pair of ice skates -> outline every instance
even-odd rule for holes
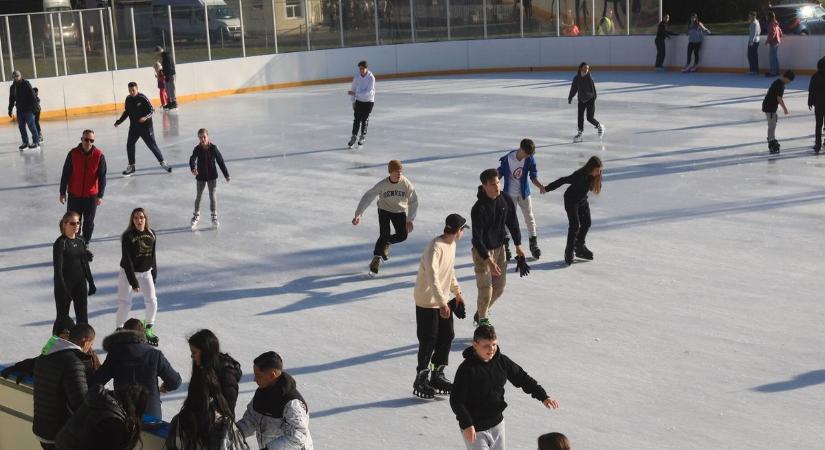
[[[602,140],[606,130],[606,128],[603,124],[599,124],[596,128],[598,135],[600,140]],[[573,140],[574,143],[579,143],[583,141],[583,131],[581,128],[574,137]]]

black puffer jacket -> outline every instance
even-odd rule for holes
[[[115,390],[130,385],[139,385],[144,387],[149,394],[148,403],[146,414],[161,419],[161,407],[158,377],[162,379],[166,387],[170,391],[177,389],[181,383],[181,376],[172,367],[161,351],[147,344],[144,334],[136,331],[128,330],[120,330],[106,337],[103,342],[103,347],[108,354],[104,363],[95,374],[92,380],[92,385],[104,385],[113,378]]]
[[[239,392],[239,382],[242,376],[242,372],[240,364],[228,354],[221,353],[219,357],[219,367],[217,375],[220,383],[222,392],[228,404],[230,410],[234,412]]]
[[[493,428],[503,420],[503,412],[507,405],[504,399],[504,386],[508,381],[539,401],[543,401],[549,397],[545,390],[517,364],[501,353],[500,347],[490,361],[485,362],[478,357],[472,345],[463,351],[464,360],[457,370],[449,402],[462,430],[472,425],[477,432]]]
[[[127,414],[113,393],[102,387],[91,389],[82,407],[75,413],[58,434],[56,440],[56,450],[124,450],[129,440],[129,432],[127,428]]]
[[[485,192],[483,186],[478,186],[477,201],[471,209],[472,233],[472,245],[482,259],[488,259],[489,251],[501,247],[505,242],[506,236],[505,227],[509,230],[515,246],[521,245],[521,238],[519,226],[513,201],[508,195],[502,194],[492,200]]]
[[[32,112],[35,105],[35,95],[32,87],[29,81],[22,78],[19,82],[11,82],[10,89],[8,111],[10,115],[14,106],[16,106],[18,114]]]
[[[74,412],[81,407],[88,389],[85,361],[90,358],[81,348],[71,342],[60,339],[44,354],[38,357],[34,368],[34,409],[33,432],[40,440],[49,443],[53,442],[57,434]]]

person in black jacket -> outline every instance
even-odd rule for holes
[[[150,227],[148,215],[145,209],[139,207],[132,210],[128,227],[121,236],[121,246],[122,254],[118,279],[118,308],[116,316],[116,328],[122,327],[130,313],[132,292],[141,292],[144,300],[146,336],[151,345],[158,346],[159,340],[153,329],[157,314],[158,306],[155,284],[157,276],[156,247],[156,234]]]
[[[114,123],[115,128],[129,117],[130,124],[127,141],[127,148],[128,166],[123,172],[124,177],[135,173],[135,145],[138,139],[142,139],[147,146],[152,152],[164,170],[171,174],[172,168],[165,163],[163,155],[156,142],[154,136],[152,117],[154,110],[150,100],[143,94],[139,92],[137,83],[131,82],[127,84],[129,93],[124,102],[124,111],[118,120]]]
[[[813,149],[818,155],[821,151],[822,141],[823,119],[825,116],[825,56],[817,62],[817,70],[810,80],[808,92],[808,107],[810,111],[813,107],[815,114],[815,121],[816,125],[815,132],[815,144]]]
[[[69,307],[73,302],[77,324],[88,323],[87,304],[87,296],[96,294],[96,289],[89,265],[91,254],[87,249],[85,241],[77,234],[80,223],[80,215],[72,211],[65,213],[59,224],[61,231],[61,236],[57,238],[53,246],[54,288],[54,293],[56,308],[56,317],[52,334],[57,335],[59,331],[59,325],[65,322],[65,318],[69,316]]]
[[[517,364],[501,353],[494,328],[488,325],[481,325],[475,330],[472,345],[463,351],[464,360],[457,369],[453,387],[450,397],[450,405],[459,423],[467,449],[505,450],[504,436],[505,430],[503,412],[507,405],[504,399],[504,387],[507,381],[543,403],[546,408],[558,409],[558,402],[549,396],[544,389]]]
[[[156,46],[155,51],[161,58],[162,71],[163,71],[166,90],[168,98],[168,103],[164,105],[164,109],[169,110],[173,110],[177,109],[175,79],[176,72],[175,67],[175,63],[169,53],[165,51],[163,47],[159,46]]]
[[[37,87],[32,88],[34,98],[33,109],[33,115],[35,127],[37,131],[38,137],[38,143],[43,143],[44,140],[41,128],[40,121],[41,109],[39,95],[39,91]]]
[[[12,75],[13,81],[10,86],[8,114],[11,118],[13,109],[16,105],[17,111],[17,118],[19,130],[21,135],[22,143],[19,147],[20,150],[27,148],[35,149],[39,147],[39,135],[34,120],[35,94],[29,81],[24,79],[20,71],[15,70]],[[31,144],[29,138],[26,131],[27,126],[32,136]]]
[[[182,381],[180,375],[171,365],[160,350],[154,348],[147,343],[144,327],[139,319],[130,319],[124,324],[124,328],[106,337],[103,341],[103,347],[108,353],[106,359],[91,381],[92,385],[104,385],[113,378],[115,391],[135,383],[145,388],[148,393],[148,404],[146,408],[146,413],[159,421],[162,417],[160,394],[173,391],[179,387]],[[158,377],[164,383],[158,387]]]
[[[595,102],[597,95],[595,85],[590,72],[590,67],[586,62],[582,62],[577,73],[572,82],[570,91],[568,97],[568,103],[571,103],[574,96],[578,95],[578,99],[577,134],[574,138],[574,142],[582,142],[584,116],[585,110],[587,113],[587,119],[597,130],[599,137],[602,138],[606,128],[596,120],[594,116],[595,110]]]
[[[141,434],[141,418],[146,408],[148,395],[144,387],[137,385],[128,385],[124,388],[110,391],[101,386],[91,389],[84,403],[60,431],[56,439],[56,450],[130,450],[142,447]]]
[[[664,14],[661,22],[659,23],[655,39],[655,43],[657,51],[655,66],[656,70],[661,72],[665,70],[664,66],[664,62],[666,55],[666,40],[673,36],[679,35],[676,33],[670,32],[667,28],[669,24],[670,17],[669,14]]]
[[[795,73],[790,70],[786,70],[781,77],[780,77],[771,84],[762,103],[762,112],[765,113],[768,125],[767,138],[769,153],[775,154],[780,152],[780,144],[774,135],[778,120],[778,108],[781,106],[785,115],[789,115],[789,111],[786,106],[783,98],[786,84],[790,83],[795,77]]]
[[[217,217],[216,182],[218,177],[217,164],[224,176],[226,182],[230,182],[230,177],[222,156],[216,145],[210,142],[207,128],[202,128],[198,130],[199,144],[195,147],[189,161],[190,171],[196,178],[196,196],[193,216],[191,220],[191,226],[193,229],[197,226],[199,219],[200,204],[204,188],[208,185],[210,202],[210,206],[212,222],[214,227],[219,227],[219,222]]]
[[[572,265],[574,249],[577,257],[588,260],[593,260],[593,254],[585,245],[586,236],[591,224],[589,204],[587,200],[587,195],[590,190],[598,195],[601,190],[602,171],[603,167],[602,162],[597,156],[592,156],[583,167],[575,171],[569,176],[560,178],[546,186],[546,191],[552,191],[564,184],[570,184],[564,194],[564,204],[569,223],[566,248],[564,254],[565,264]]]
[[[58,338],[36,361],[34,370],[33,417],[33,433],[45,450],[54,449],[55,439],[59,431],[69,419],[82,405],[88,389],[86,364],[89,358],[87,353],[91,350],[95,336],[95,330],[87,324],[78,324],[71,328],[68,340]]]
[[[478,324],[489,323],[489,311],[498,298],[502,295],[506,282],[506,267],[507,263],[505,250],[506,230],[509,230],[518,257],[525,258],[521,243],[521,236],[515,206],[509,195],[501,195],[498,169],[487,169],[481,173],[480,178],[482,185],[478,187],[477,200],[471,210],[472,234],[472,253],[478,290],[477,309],[474,319]]]

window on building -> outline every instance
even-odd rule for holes
[[[303,17],[303,13],[302,8],[303,5],[301,0],[286,0],[285,5],[285,14],[287,18],[298,18]]]

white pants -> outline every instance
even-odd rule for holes
[[[505,450],[505,423],[503,421],[494,427],[484,431],[476,433],[476,440],[472,444],[464,440],[467,450]]]
[[[145,315],[146,324],[154,324],[158,307],[154,281],[150,270],[145,272],[135,272],[136,277],[144,299]],[[117,294],[118,304],[118,308],[116,316],[116,327],[121,328],[128,318],[132,304],[132,288],[130,285],[124,269],[120,268],[118,279],[118,290]]]
[[[529,233],[529,237],[533,237],[537,236],[536,227],[536,223],[532,207],[532,202],[531,200],[532,196],[528,196],[527,198],[523,198],[519,195],[517,196],[510,196],[514,203],[521,209],[525,224]],[[508,234],[509,236],[509,229]]]

